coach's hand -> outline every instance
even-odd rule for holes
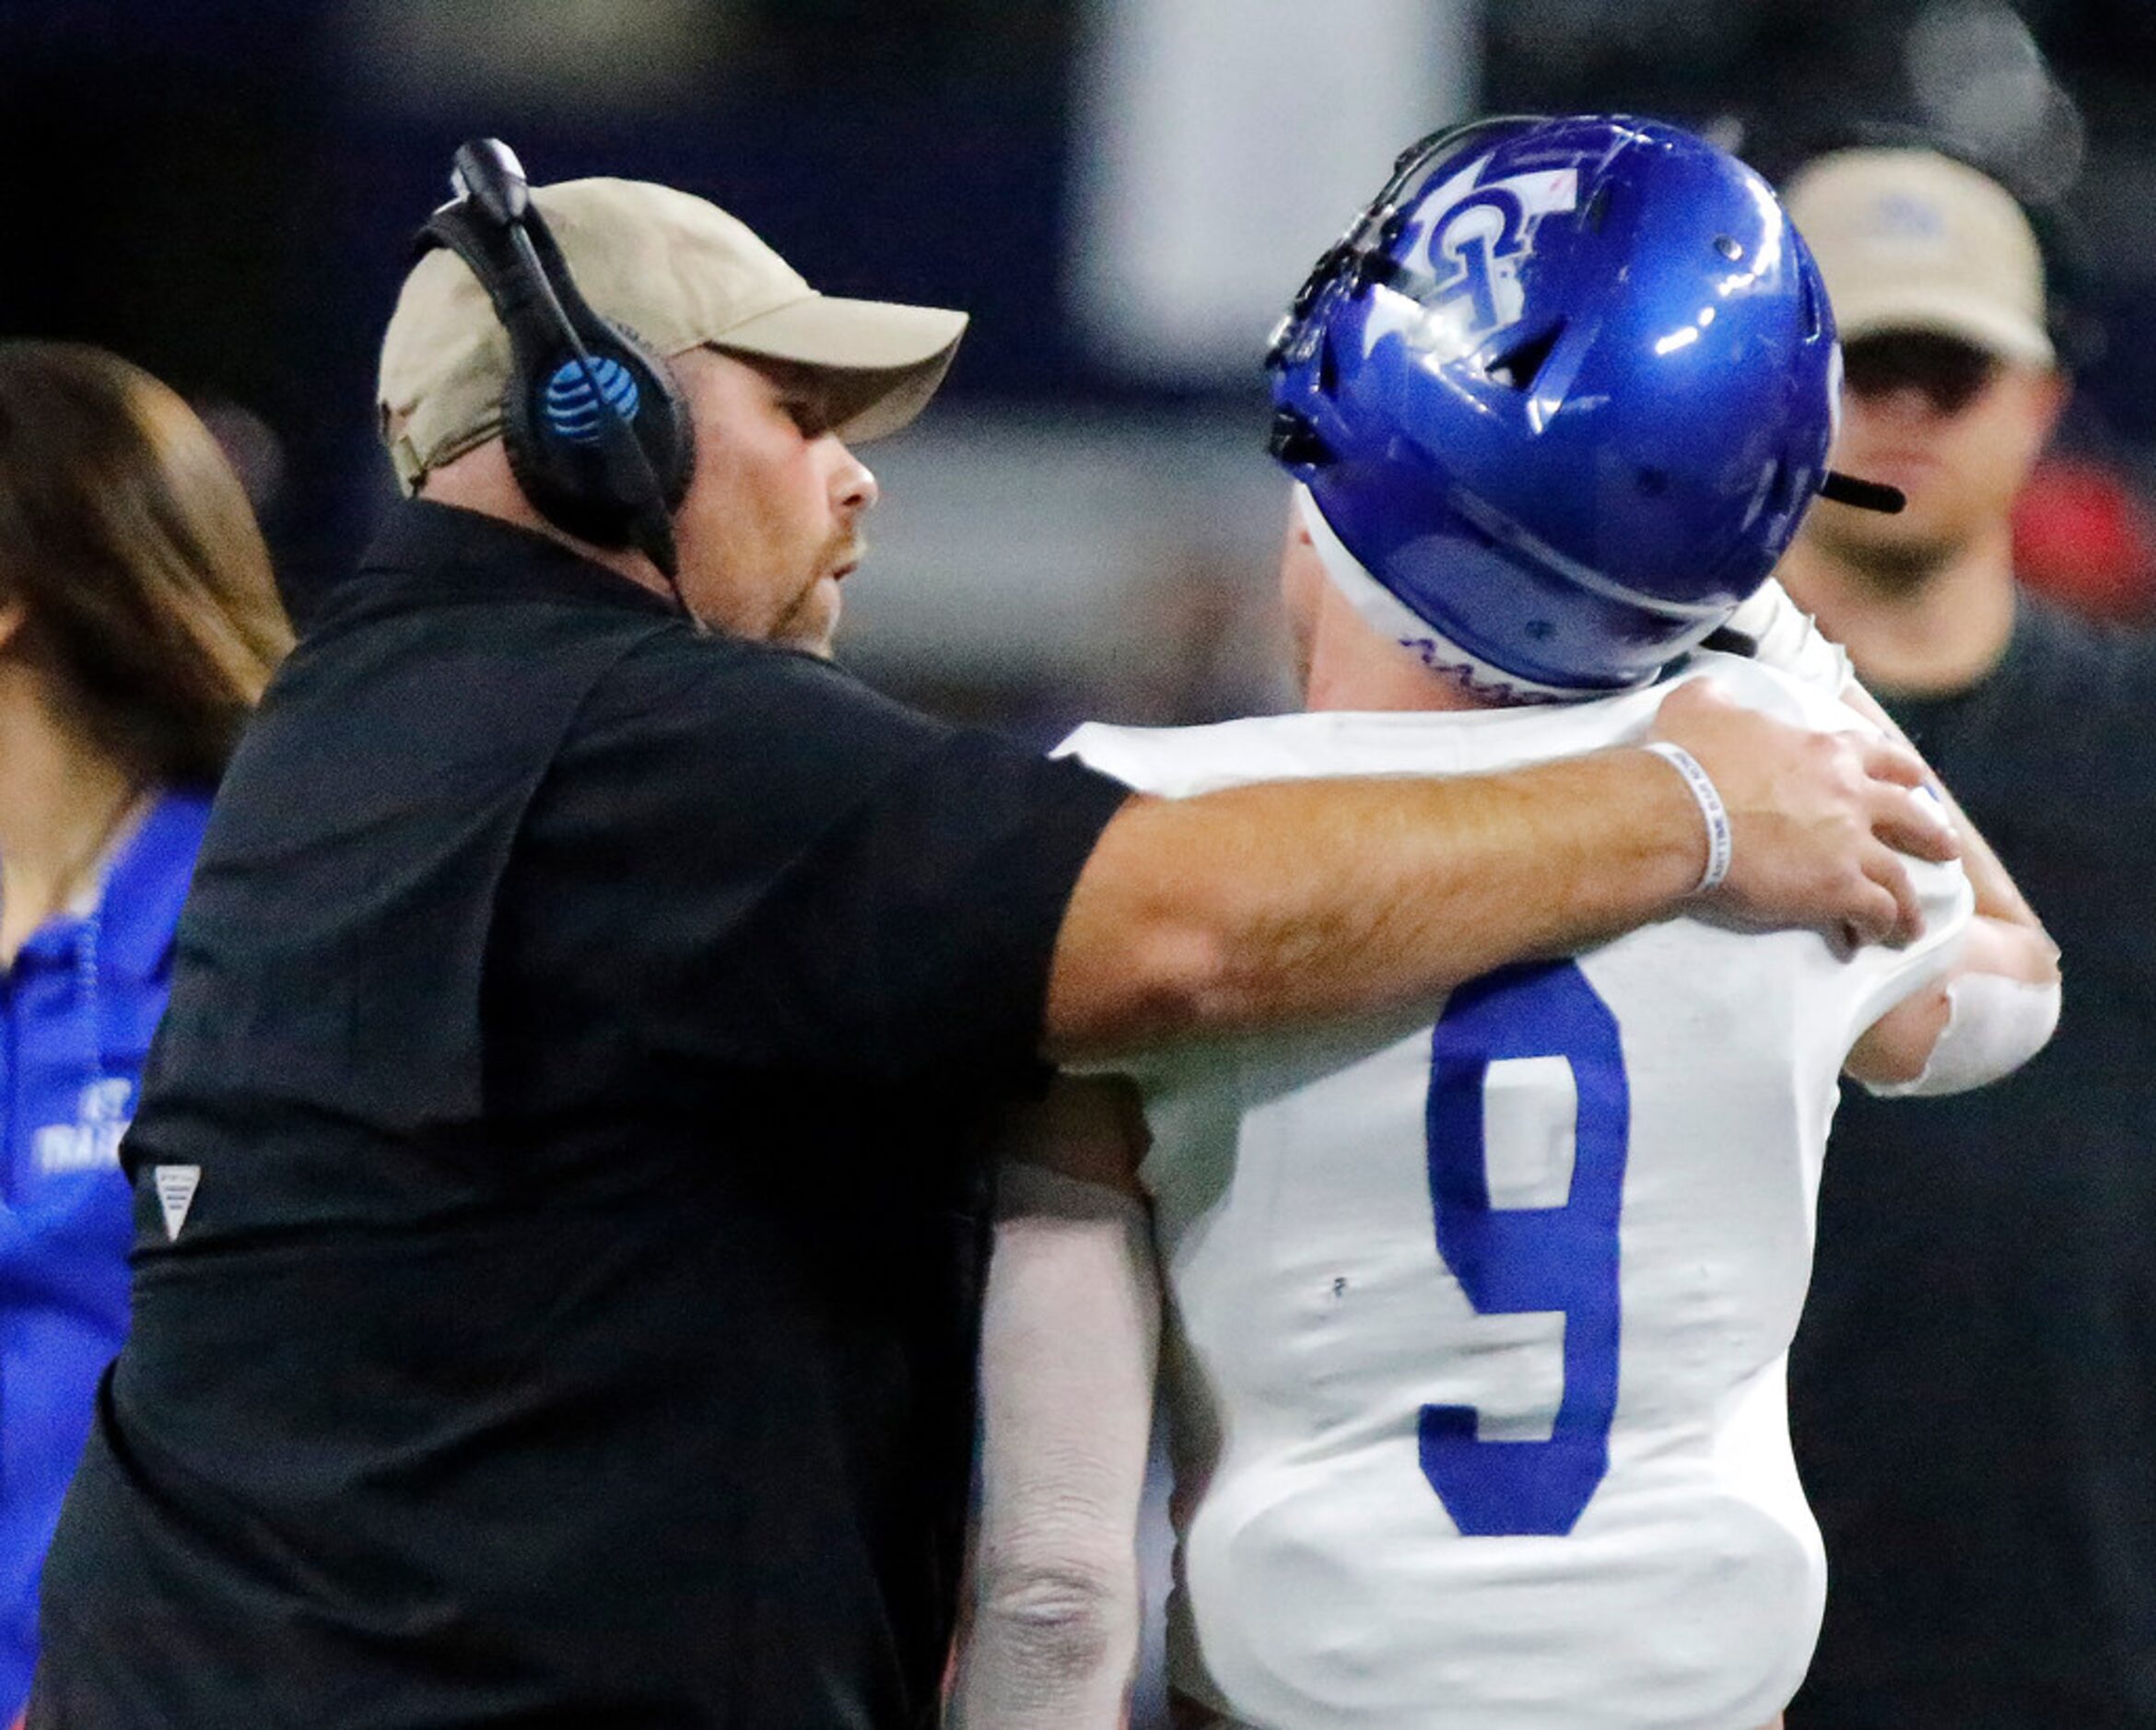
[[[1843,944],[1911,941],[1923,929],[1918,903],[1899,852],[1938,861],[1958,858],[1960,844],[1936,801],[1916,790],[1927,778],[1921,760],[1899,744],[1850,733],[1824,734],[1795,729],[1736,705],[1702,679],[1674,690],[1659,709],[1656,733],[1688,751],[1713,780],[1730,818],[1732,855],[1727,878],[1713,897],[1735,915],[1760,926],[1810,926]]]

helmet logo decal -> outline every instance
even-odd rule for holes
[[[1472,168],[1425,205],[1433,213],[1425,235],[1409,249],[1405,263],[1426,269],[1436,286],[1417,303],[1400,308],[1398,319],[1380,314],[1371,319],[1370,339],[1396,331],[1440,363],[1469,355],[1492,334],[1520,320],[1525,303],[1519,270],[1534,253],[1536,229],[1544,215],[1575,209],[1577,198],[1576,169],[1541,170],[1474,185]]]
[[[1492,187],[1479,191],[1447,213],[1433,231],[1430,251],[1454,267],[1441,277],[1429,303],[1433,315],[1464,298],[1470,331],[1484,334],[1518,319],[1521,302],[1516,264],[1499,275],[1499,261],[1513,261],[1526,248],[1527,216],[1518,199],[1504,187]]]

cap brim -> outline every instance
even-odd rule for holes
[[[895,432],[911,421],[933,395],[947,370],[968,321],[965,313],[942,309],[810,295],[737,324],[711,341],[720,350],[800,364],[832,375],[835,430],[850,441],[865,441]]]
[[[2056,354],[2046,333],[2034,322],[1994,305],[1936,290],[1918,295],[1836,296],[1834,304],[1838,335],[1844,344],[1889,332],[1924,332],[1957,338],[2004,359],[2043,366],[2054,365]]]

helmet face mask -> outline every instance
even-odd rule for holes
[[[1588,695],[1646,684],[1716,628],[1772,569],[1825,476],[1838,368],[1830,309],[1809,254],[1764,181],[1727,154],[1678,129],[1611,116],[1544,121],[1510,117],[1436,137],[1403,156],[1392,179],[1305,283],[1273,345],[1275,450],[1356,563],[1468,661],[1509,674],[1526,693]]]

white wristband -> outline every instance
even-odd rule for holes
[[[1727,809],[1710,777],[1689,752],[1671,742],[1657,741],[1646,743],[1645,749],[1670,763],[1681,776],[1698,805],[1705,825],[1708,847],[1706,866],[1693,894],[1702,894],[1718,887],[1725,881],[1731,864],[1733,847],[1730,824]]]

